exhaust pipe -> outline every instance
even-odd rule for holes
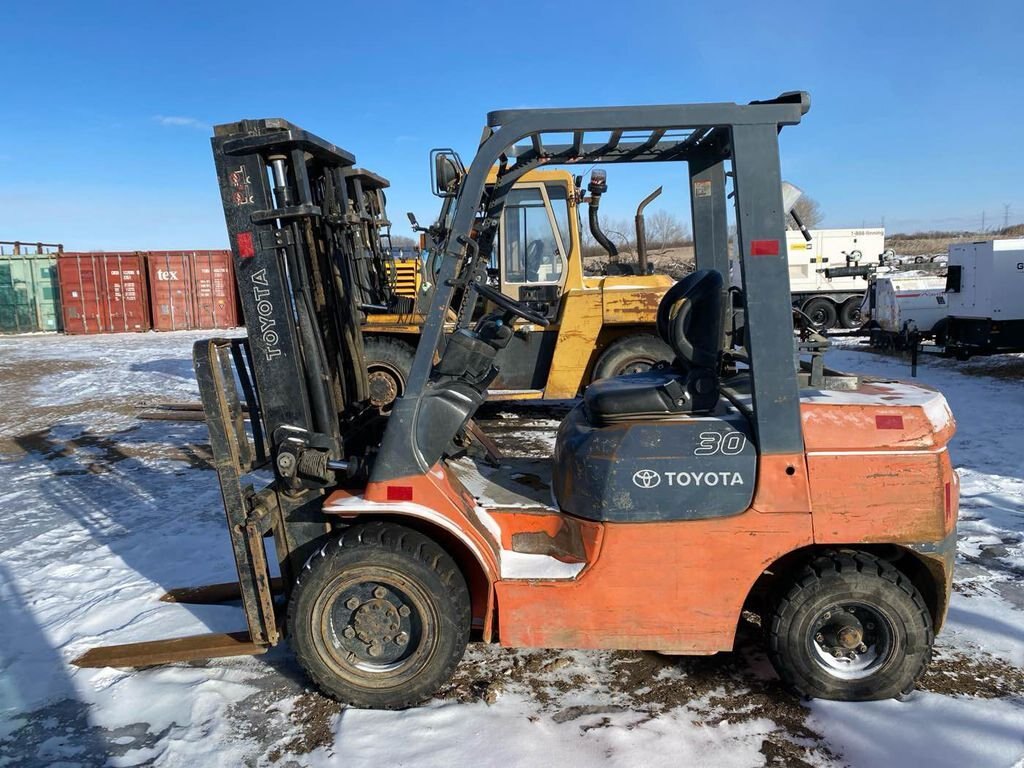
[[[591,172],[588,188],[590,195],[588,207],[588,216],[590,231],[595,239],[608,254],[610,263],[618,263],[618,251],[616,246],[605,234],[601,229],[598,219],[598,213],[601,195],[607,191],[606,174],[604,170],[598,169]]]
[[[644,208],[662,193],[663,189],[660,185],[658,188],[641,201],[637,209],[635,217],[635,225],[637,245],[638,266],[639,274],[644,275],[648,274],[648,262],[647,253],[646,232],[644,214]]]

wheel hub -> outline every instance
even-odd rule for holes
[[[378,407],[385,407],[393,403],[399,397],[399,383],[393,374],[385,370],[376,369],[370,372],[368,378],[370,399],[372,404]]]
[[[337,647],[348,662],[357,666],[380,667],[396,663],[415,648],[419,622],[402,593],[379,584],[375,586],[364,583],[342,595],[333,608],[333,621]]]
[[[820,614],[814,623],[813,656],[817,664],[833,676],[843,679],[861,679],[872,674],[886,662],[892,651],[893,635],[886,620],[873,608],[860,604],[834,606]]]
[[[650,370],[652,366],[651,361],[641,360],[633,360],[622,366],[616,375],[622,375],[645,372]]]
[[[400,620],[398,609],[385,599],[374,599],[364,603],[355,611],[352,621],[352,626],[358,639],[366,645],[371,656],[380,656],[383,652],[382,646],[390,641],[400,628]]]

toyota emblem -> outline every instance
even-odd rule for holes
[[[633,481],[636,486],[646,489],[651,489],[657,487],[661,482],[661,474],[655,470],[647,469],[642,469],[634,473],[633,477]]]

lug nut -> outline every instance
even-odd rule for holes
[[[396,644],[401,645],[405,645],[408,641],[409,637],[407,633],[403,632],[395,636],[394,640]]]
[[[837,649],[834,649],[832,653],[835,658],[841,658],[843,654],[841,650]]]
[[[411,611],[409,607],[403,604],[399,609],[399,614],[403,617],[407,617],[410,615]]]
[[[381,655],[383,651],[381,647],[377,645],[371,645],[367,650],[368,654],[372,657],[377,657]]]
[[[858,652],[862,653],[866,653],[867,651],[867,647],[866,645],[862,643],[857,648]]]
[[[347,626],[342,633],[344,637],[350,639],[355,636],[355,631],[353,627]]]
[[[824,638],[823,634],[819,632],[815,636],[815,641],[820,644],[824,642]]]
[[[375,598],[379,599],[383,599],[387,594],[387,590],[381,586],[379,586],[373,590],[373,594]]]
[[[866,625],[866,629],[871,630],[873,630],[875,627],[874,623],[868,622]]]
[[[356,597],[352,597],[347,600],[345,604],[348,609],[353,610],[357,609],[360,605],[360,600]]]
[[[831,612],[827,612],[823,615],[822,619],[826,621],[830,619],[831,617]]]

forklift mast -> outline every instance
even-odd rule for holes
[[[264,118],[216,126],[212,143],[247,334],[245,339],[211,339],[195,344],[194,359],[239,572],[241,591],[253,642],[276,642],[276,623],[263,543],[264,536],[272,533],[285,586],[291,584],[314,542],[328,530],[318,509],[325,492],[359,472],[366,449],[379,441],[381,416],[367,405],[368,387],[360,325],[366,312],[388,298],[388,277],[381,242],[388,229],[383,192],[388,181],[356,166],[355,156],[285,121]],[[268,465],[275,473],[275,481],[257,493],[244,484],[245,474]]]

